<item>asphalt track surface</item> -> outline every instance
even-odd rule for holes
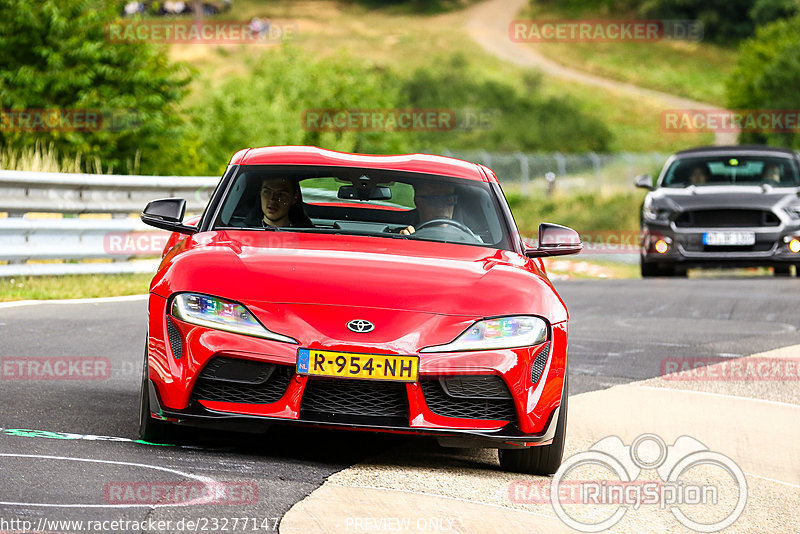
[[[278,521],[292,506],[322,484],[327,477],[361,460],[418,444],[431,451],[436,449],[424,439],[277,427],[262,435],[205,433],[184,446],[166,447],[135,443],[138,401],[146,311],[144,298],[110,302],[48,303],[0,307],[0,356],[4,358],[71,356],[109,358],[112,371],[109,378],[94,380],[0,380],[0,531],[17,531],[25,527],[46,531],[75,531],[78,527],[39,521],[94,520],[109,531],[222,531],[275,531]],[[800,318],[796,298],[800,279],[758,278],[597,281],[556,282],[557,288],[571,311],[570,348],[571,395],[659,376],[664,357],[721,356],[730,358],[800,343]],[[153,506],[138,501],[135,507],[112,494],[116,487],[164,488],[188,482],[195,488],[211,480],[224,483],[235,490],[221,504]],[[125,437],[126,441],[106,441],[95,436]],[[134,522],[112,524],[116,520]]]

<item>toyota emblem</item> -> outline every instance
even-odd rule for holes
[[[358,333],[367,333],[371,331],[375,328],[374,324],[369,321],[361,319],[356,319],[348,322],[347,324],[347,328],[352,331]]]

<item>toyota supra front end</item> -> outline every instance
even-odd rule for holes
[[[575,232],[562,226],[541,224],[537,247],[526,245],[521,239],[495,175],[486,167],[449,158],[423,155],[375,156],[346,154],[309,147],[272,147],[243,150],[234,156],[202,216],[184,222],[185,201],[177,198],[152,201],[141,215],[147,224],[173,231],[150,289],[148,329],[141,399],[140,430],[144,440],[168,439],[185,426],[248,430],[283,423],[436,436],[442,445],[497,448],[504,469],[535,473],[553,473],[561,462],[566,424],[568,313],[546,274],[541,257],[579,252],[582,245]]]

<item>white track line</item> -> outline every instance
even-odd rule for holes
[[[171,473],[186,478],[195,480],[203,484],[209,491],[212,499],[202,498],[180,503],[166,504],[74,504],[39,503],[13,502],[0,502],[0,505],[58,508],[139,508],[144,507],[149,508],[180,507],[197,504],[214,504],[213,496],[215,495],[214,486],[217,482],[212,478],[200,475],[196,475],[174,469],[158,466],[138,463],[93,459],[43,455],[35,455],[8,453],[0,453],[0,457],[34,458],[106,464],[139,467]]]

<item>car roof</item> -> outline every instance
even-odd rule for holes
[[[704,154],[717,154],[721,153],[730,154],[767,154],[790,157],[797,156],[793,150],[784,148],[761,145],[730,145],[728,146],[710,146],[698,147],[686,150],[680,151],[675,154],[676,157],[693,156]]]
[[[329,150],[311,146],[271,146],[273,147],[250,148],[244,149],[233,155],[230,165],[295,165],[353,167],[404,171],[449,176],[487,182],[496,180],[493,173],[481,165],[449,157],[421,154],[387,155],[372,155],[348,153]]]

